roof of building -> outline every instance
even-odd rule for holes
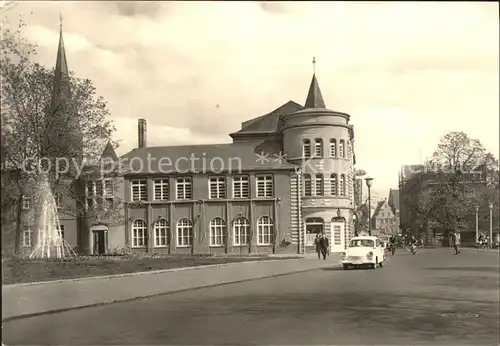
[[[294,170],[297,166],[290,163],[283,157],[279,158],[280,149],[275,142],[263,142],[257,145],[253,143],[242,143],[195,145],[151,147],[134,149],[120,158],[122,163],[126,168],[124,173],[133,174],[149,174],[162,173],[166,174],[211,173],[230,173],[237,174],[242,172],[251,171]]]
[[[314,73],[312,78],[308,93],[305,104],[304,108],[308,109],[313,108],[320,108],[324,109],[326,108],[324,100],[316,77]]]
[[[399,190],[397,189],[390,189],[388,202],[391,207],[392,208],[394,213],[396,213],[396,211],[400,209],[399,200]]]
[[[277,133],[279,130],[280,121],[283,116],[293,113],[299,110],[303,109],[303,106],[295,102],[290,100],[276,109],[269,113],[250,120],[246,121],[242,123],[242,128],[238,131],[229,135],[233,137],[240,135],[251,134]]]
[[[377,202],[377,205],[374,212],[372,217],[373,219],[377,218],[379,213],[383,206],[386,202],[386,200],[381,201]]]
[[[114,161],[118,161],[118,157],[115,151],[111,142],[109,140],[101,156],[101,160],[106,159],[110,159]]]

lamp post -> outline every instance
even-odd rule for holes
[[[476,245],[478,242],[479,235],[478,224],[478,216],[479,208],[480,207],[476,206],[476,215],[475,213],[476,221],[475,227],[476,241]]]
[[[372,228],[371,221],[371,188],[373,180],[373,178],[366,177],[368,178],[365,178],[366,185],[368,188],[368,208],[369,216],[368,214],[369,227],[368,232],[371,237],[371,226]]]
[[[493,248],[493,227],[492,216],[493,204],[491,201],[489,205],[490,226],[490,230],[489,243],[491,248]]]

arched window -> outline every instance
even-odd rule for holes
[[[338,184],[337,178],[337,174],[331,174],[330,179],[331,189],[330,191],[332,196],[336,196],[338,193],[338,188],[337,184]]]
[[[303,142],[303,157],[305,158],[309,158],[311,155],[311,143],[309,139],[304,139]]]
[[[339,145],[339,157],[341,158],[345,158],[345,142],[344,140],[340,140]]]
[[[337,150],[336,139],[330,139],[330,156],[332,157],[336,157],[337,155]]]
[[[169,225],[166,219],[161,219],[156,222],[154,227],[155,239],[154,246],[157,247],[165,247],[168,245],[169,241]]]
[[[133,221],[132,228],[132,246],[133,248],[144,247],[146,246],[147,234],[147,225],[145,221],[140,219]]]
[[[345,176],[344,174],[341,174],[339,184],[339,194],[340,196],[344,196],[346,195],[346,191]]]
[[[314,152],[314,156],[317,157],[322,157],[323,155],[323,143],[322,139],[315,139]]]
[[[244,217],[239,217],[233,221],[234,246],[240,246],[249,244],[250,236],[250,225],[249,220]]]
[[[219,217],[213,218],[210,223],[210,246],[224,246],[226,242],[226,226],[225,222],[222,218]]]
[[[311,175],[309,174],[304,174],[304,196],[311,196],[312,194],[312,184]]]
[[[272,245],[273,236],[274,232],[274,225],[273,221],[270,217],[266,216],[262,216],[258,221],[257,234],[258,235],[257,240],[257,245]]]
[[[177,226],[177,243],[178,247],[187,247],[192,246],[193,230],[192,222],[188,219],[187,218],[183,218],[178,221]]]
[[[315,179],[315,195],[318,196],[323,196],[324,192],[324,186],[323,175],[321,174],[316,174]]]

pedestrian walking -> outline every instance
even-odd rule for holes
[[[451,246],[454,248],[456,256],[457,255],[460,253],[459,245],[460,247],[460,234],[456,228],[451,234],[450,239]]]
[[[318,260],[321,259],[322,247],[322,243],[321,238],[322,234],[321,233],[317,233],[315,238],[314,243],[318,258]]]
[[[323,259],[326,260],[329,248],[329,241],[328,237],[324,234],[323,233],[320,239],[321,239],[321,252],[323,256]]]

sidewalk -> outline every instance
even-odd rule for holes
[[[219,266],[187,268],[176,270],[141,273],[134,275],[118,275],[114,277],[94,278],[90,280],[71,280],[32,284],[6,285],[2,286],[2,320],[24,317],[41,314],[122,301],[185,290],[258,279],[295,273],[312,270],[339,264],[334,255],[327,260],[297,259],[233,263]]]

